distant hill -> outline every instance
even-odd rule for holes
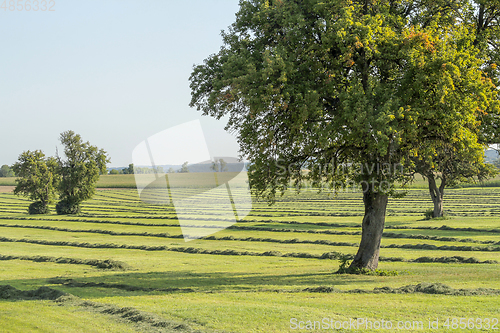
[[[500,157],[499,152],[493,149],[489,149],[485,151],[485,162],[490,163],[498,159]]]

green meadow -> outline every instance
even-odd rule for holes
[[[500,325],[500,188],[491,186],[449,189],[445,196],[446,219],[424,220],[424,212],[433,206],[423,179],[410,189],[405,197],[389,201],[379,269],[388,274],[374,275],[338,275],[340,255],[355,255],[360,238],[360,227],[364,209],[360,193],[341,193],[335,197],[310,191],[287,193],[271,206],[254,198],[251,214],[229,228],[200,239],[184,242],[174,206],[149,204],[141,201],[135,189],[133,175],[102,176],[94,199],[84,203],[79,216],[59,216],[54,213],[34,217],[27,214],[29,201],[10,192],[0,193],[0,332],[376,332],[383,330],[376,325],[391,323],[391,330],[405,332],[451,331],[456,332],[499,331]],[[213,207],[197,210],[192,216],[193,224],[214,222],[218,203],[214,202]],[[0,185],[14,185],[3,178]],[[181,194],[188,196],[193,189]]]

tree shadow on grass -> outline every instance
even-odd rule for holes
[[[330,273],[298,274],[273,274],[216,272],[210,273],[200,273],[192,271],[164,271],[166,272],[128,273],[119,273],[97,277],[77,277],[73,278],[59,277],[48,279],[18,280],[2,281],[0,285],[12,285],[22,289],[35,289],[41,286],[46,286],[81,297],[90,297],[94,298],[120,296],[136,296],[150,294],[205,292],[239,292],[262,291],[280,291],[284,292],[299,291],[309,288],[313,288],[327,285],[332,287],[349,284],[354,282],[368,284],[376,282],[373,278],[368,278],[364,276],[341,276]]]

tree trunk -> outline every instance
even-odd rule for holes
[[[370,189],[364,192],[363,197],[365,208],[365,213],[362,225],[362,236],[360,245],[357,253],[349,268],[351,269],[362,268],[373,270],[377,269],[378,265],[380,247],[385,221],[385,216],[388,199],[388,195],[380,193],[375,193]]]
[[[441,185],[438,187],[435,180],[434,176],[430,176],[432,177],[427,177],[428,179],[430,195],[434,205],[433,218],[442,217],[443,215],[443,206],[444,190],[446,182],[444,178],[441,181]]]

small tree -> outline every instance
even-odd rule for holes
[[[126,168],[122,169],[122,173],[125,174],[134,174],[134,164],[132,163],[130,164],[129,164],[128,168]]]
[[[118,170],[116,169],[112,169],[109,171],[109,175],[117,175],[122,173]]]
[[[106,173],[106,163],[110,162],[109,158],[104,150],[91,145],[89,142],[83,142],[80,135],[76,134],[72,131],[67,131],[60,134],[60,141],[64,147],[65,161],[58,156],[58,166],[59,172],[62,178],[59,186],[60,200],[56,207],[57,214],[79,214],[81,202],[90,199],[95,193],[95,186],[99,178],[99,173]]]
[[[498,172],[493,165],[484,163],[484,147],[480,145],[470,145],[458,150],[453,145],[440,142],[428,144],[435,152],[433,158],[423,159],[416,159],[416,167],[418,171],[428,182],[430,195],[434,205],[432,218],[443,217],[443,203],[445,188],[455,186],[461,183],[473,183],[477,181],[482,181],[488,178],[495,176]]]
[[[13,169],[19,178],[16,179],[17,185],[13,192],[17,195],[23,195],[34,201],[29,207],[29,214],[45,214],[49,212],[48,204],[53,202],[55,198],[57,185],[60,178],[56,173],[57,165],[57,160],[51,157],[47,159],[42,151],[38,150],[34,151],[25,151],[19,156],[18,161],[13,165]]]
[[[0,169],[0,177],[14,177],[15,174],[14,173],[12,169],[7,165],[2,165]]]
[[[189,172],[188,163],[187,161],[183,163],[181,169],[178,170],[179,173],[187,173]]]
[[[217,159],[214,161],[212,161],[212,164],[210,168],[215,172],[226,172],[227,170],[227,164],[224,160],[224,159]]]

